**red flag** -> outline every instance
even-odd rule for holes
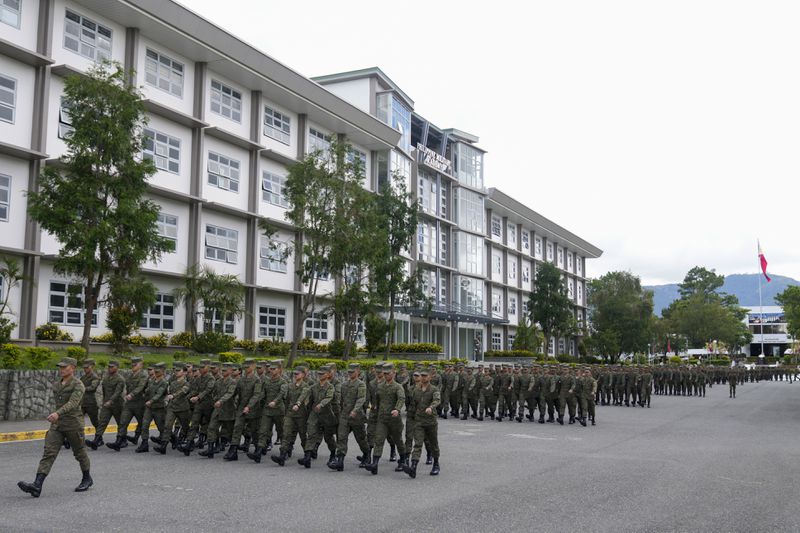
[[[758,254],[760,262],[761,269],[765,278],[769,283],[771,280],[767,273],[767,269],[768,263],[764,255],[760,245],[760,241],[758,241]]]

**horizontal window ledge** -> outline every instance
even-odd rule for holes
[[[251,141],[251,140],[223,129],[216,126],[211,126],[204,130],[206,134],[215,138],[247,150],[263,150],[264,147],[255,142]]]
[[[151,99],[146,99],[143,101],[146,110],[153,114],[190,128],[207,128],[208,124],[192,116],[160,103]]]
[[[287,166],[291,166],[300,162],[296,159],[274,150],[267,148],[262,148],[261,153],[264,157]]]
[[[26,64],[37,67],[40,66],[51,65],[54,63],[53,59],[13,43],[4,39],[0,39],[0,54],[11,58]]]
[[[0,142],[0,154],[2,154],[30,161],[37,160],[46,160],[49,156],[42,152],[25,147],[15,145],[3,142]]]
[[[71,65],[65,64],[60,64],[58,65],[54,65],[51,69],[51,73],[59,77],[65,78],[69,76],[74,75],[85,77],[87,73]]]

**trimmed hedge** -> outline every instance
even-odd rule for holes
[[[293,366],[305,365],[311,370],[315,370],[323,366],[330,364],[334,364],[340,370],[345,370],[350,362],[356,362],[360,364],[362,371],[367,371],[372,368],[375,364],[384,361],[380,359],[354,359],[349,361],[345,361],[340,359],[324,358],[306,358],[302,359],[298,359]],[[394,364],[396,367],[401,364],[405,364],[410,370],[417,364],[434,365],[442,370],[446,364],[466,363],[466,359],[454,359],[443,361],[418,361],[391,359],[386,361]]]
[[[497,351],[488,351],[484,353],[485,357],[494,358],[510,357],[515,358],[533,358],[539,360],[544,360],[547,358],[544,354],[523,350],[499,350]]]

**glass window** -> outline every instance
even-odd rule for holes
[[[492,350],[495,351],[501,351],[502,349],[502,333],[498,332],[493,332],[492,335]]]
[[[59,139],[67,139],[70,134],[74,131],[68,105],[63,97],[61,97],[60,102],[58,124],[58,130],[57,134]]]
[[[286,208],[289,204],[285,195],[286,177],[277,175],[266,171],[264,171],[262,175],[262,199],[271,204]]]
[[[457,206],[456,220],[460,228],[470,231],[483,234],[485,233],[485,217],[484,198],[482,195],[466,189],[459,188],[454,191],[456,195],[456,208]]]
[[[512,350],[514,347],[515,338],[515,334],[509,333],[507,338],[508,350]]]
[[[219,115],[241,124],[242,106],[242,93],[235,89],[216,80],[212,80],[211,85],[210,109],[214,113]]]
[[[397,145],[408,154],[411,150],[411,111],[402,103],[398,97],[391,93],[382,93],[377,95],[377,115],[378,119],[387,124],[401,133],[401,137]]]
[[[112,30],[68,9],[66,10],[64,36],[64,47],[80,55],[98,62],[111,59],[112,43]]]
[[[440,182],[439,186],[440,204],[440,210],[439,215],[443,218],[448,219],[448,215],[449,211],[448,207],[449,203],[449,185],[446,183]]]
[[[16,91],[17,85],[16,80],[4,75],[0,75],[0,120],[13,124],[15,120]]]
[[[570,251],[567,254],[567,269],[572,272],[573,266],[573,255]]]
[[[466,273],[484,276],[484,238],[464,232],[457,232],[455,243],[457,262],[457,269]]]
[[[174,310],[174,296],[170,294],[158,293],[156,296],[156,303],[149,309],[143,313],[140,328],[145,329],[173,331],[175,319]]]
[[[80,326],[84,324],[84,317],[85,311],[83,303],[84,293],[84,286],[81,284],[71,283],[60,281],[50,281],[48,322],[59,324]],[[92,325],[97,325],[97,309],[95,309],[92,318]]]
[[[318,312],[314,312],[306,319],[305,326],[305,337],[316,341],[321,340],[328,340],[328,319],[326,315]]]
[[[208,259],[236,264],[238,260],[238,231],[219,227],[212,225],[206,225],[205,248],[205,257]]]
[[[493,253],[492,256],[492,274],[495,279],[502,275],[502,260],[501,255]]]
[[[500,217],[492,215],[491,220],[491,231],[492,237],[502,238],[502,222]]]
[[[149,128],[145,128],[143,142],[143,158],[153,160],[155,164],[156,168],[173,173],[178,174],[180,170],[180,153],[181,151],[180,140],[176,138]]]
[[[517,313],[517,297],[515,296],[509,296],[508,307],[508,314],[511,315],[516,315]]]
[[[0,220],[4,221],[8,221],[10,208],[10,198],[11,176],[0,174]]]
[[[515,248],[517,247],[516,238],[516,225],[512,224],[507,224],[507,245],[510,247]]]
[[[286,325],[287,311],[285,308],[268,306],[259,306],[259,336],[271,338],[277,340],[283,340],[286,335]]]
[[[423,269],[421,273],[421,290],[423,295],[433,303],[436,303],[437,299],[437,275],[435,270],[427,269]]]
[[[565,339],[563,338],[559,338],[558,343],[558,354],[563,354],[565,349]]]
[[[568,295],[569,298],[572,299],[574,298],[574,280],[570,278],[567,283]]]
[[[327,158],[327,155],[330,148],[330,139],[328,135],[313,128],[309,128],[309,148],[308,153],[312,153],[319,152],[321,158]]]
[[[528,264],[524,264],[522,268],[522,279],[523,283],[529,283],[530,281],[530,267]]]
[[[483,299],[484,283],[482,280],[463,276],[453,276],[454,283],[453,300],[454,307],[462,312],[479,315],[483,313]]]
[[[509,283],[513,281],[515,282],[517,278],[517,262],[515,258],[509,257],[507,266]]]
[[[227,315],[222,321],[219,311],[205,311],[205,318],[207,322],[211,327],[211,331],[219,332],[232,335],[235,333],[235,317],[231,314]]]
[[[493,316],[501,316],[502,312],[502,295],[496,292],[492,292],[492,308],[491,308]]]
[[[579,304],[583,304],[583,285],[580,281],[577,284],[577,303]]]
[[[230,158],[214,152],[208,152],[208,183],[221,189],[235,192],[239,192],[240,165],[239,161]]]
[[[579,276],[583,275],[582,274],[583,259],[581,257],[577,256],[576,257],[576,271]]]
[[[159,213],[157,219],[157,229],[158,235],[171,240],[173,244],[172,248],[173,252],[176,248],[178,235],[178,217],[164,213]]]
[[[291,126],[291,117],[269,106],[264,106],[264,135],[274,139],[285,144],[290,144]]]
[[[271,240],[265,236],[261,236],[260,241],[260,267],[263,269],[283,273],[287,273],[287,244],[282,242]]]
[[[435,223],[424,221],[418,224],[418,259],[425,262],[436,263],[437,244],[436,243],[437,228]]]
[[[439,251],[439,261],[441,265],[447,265],[448,255],[448,230],[444,227],[440,230]]]
[[[14,27],[19,28],[20,22],[20,16],[21,0],[2,0],[0,3],[0,21]]]
[[[542,238],[537,236],[534,240],[534,254],[536,258],[541,259],[542,257]]]
[[[552,243],[548,242],[547,245],[547,261],[552,262],[553,262],[554,256],[554,247]]]
[[[437,182],[436,178],[423,173],[422,172],[417,181],[417,197],[421,210],[424,212],[432,214],[436,214],[437,202],[438,197],[437,192]]]
[[[457,177],[459,182],[471,187],[478,189],[483,189],[483,178],[482,169],[483,153],[480,151],[466,144],[458,143],[458,156],[456,160],[457,170]]]
[[[562,268],[564,267],[564,252],[563,248],[559,247],[557,249],[557,265]]]
[[[522,251],[529,253],[530,251],[530,233],[522,229],[521,236]]]
[[[169,93],[178,97],[182,97],[183,92],[184,72],[184,65],[164,54],[151,49],[147,47],[145,61],[145,80],[147,84]]]

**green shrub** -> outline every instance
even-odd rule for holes
[[[305,365],[311,370],[315,370],[325,365],[331,364],[335,364],[339,370],[344,370],[350,362],[339,359],[323,358],[304,358],[296,361],[294,366]],[[434,365],[441,371],[446,364],[468,363],[466,359],[459,359],[428,361],[416,361],[391,359],[385,362],[392,362],[397,369],[402,363],[412,370],[416,364],[428,365]],[[382,359],[358,359],[357,361],[362,368],[362,372],[366,372],[379,362],[384,362]]]
[[[23,350],[18,346],[13,344],[7,343],[0,346],[0,362],[2,362],[2,367],[6,369],[17,369],[22,367],[22,360]]]
[[[153,347],[162,348],[168,346],[169,342],[169,336],[165,333],[162,332],[145,339],[147,344]]]
[[[189,355],[189,353],[184,351],[177,351],[173,353],[173,360],[178,361],[184,361],[188,359]]]
[[[542,360],[546,357],[542,354],[524,350],[508,350],[506,351],[489,351],[485,352],[485,357],[498,358],[506,357],[523,358],[534,358],[540,360]]]
[[[234,347],[242,349],[248,352],[256,352],[256,345],[255,341],[247,339],[237,339],[234,343]]]
[[[298,342],[298,350],[309,351],[325,351],[320,349],[322,347],[311,339],[305,338]]]
[[[285,357],[289,355],[291,349],[291,345],[290,343],[275,341],[268,339],[261,339],[256,345],[256,351],[274,357]]]
[[[109,332],[96,336],[91,337],[90,340],[97,343],[113,343],[114,339],[113,333]]]
[[[47,323],[36,328],[36,337],[38,340],[57,341],[73,341],[73,336],[69,333],[61,330],[57,324]]]
[[[0,344],[4,344],[9,342],[11,337],[11,333],[16,325],[10,318],[6,317],[0,317]]]
[[[76,359],[79,365],[80,365],[87,356],[87,352],[83,347],[77,346],[70,346],[65,349],[66,356]]]
[[[390,353],[443,353],[443,346],[433,343],[393,343],[390,348]],[[376,347],[376,352],[380,353],[385,351],[385,345]]]
[[[187,348],[193,348],[194,337],[191,332],[182,332],[172,336],[170,340],[170,345],[177,346],[181,346]]]
[[[208,331],[196,336],[192,345],[192,347],[196,352],[204,354],[216,354],[222,352],[229,352],[233,347],[235,337],[218,332],[212,331]]]
[[[706,361],[707,364],[713,366],[730,366],[731,362],[729,358],[719,358],[715,359],[710,359]]]
[[[127,338],[128,345],[137,346],[146,346],[148,343],[148,339],[141,335],[132,335]]]
[[[681,358],[678,356],[670,356],[667,361],[671,364],[679,365],[683,362]]]
[[[575,363],[577,362],[577,358],[568,354],[559,354],[556,356],[556,360],[561,363]]]
[[[327,352],[333,357],[339,358],[344,356],[346,344],[345,340],[333,340],[328,343]]]
[[[47,367],[50,360],[54,353],[53,351],[48,348],[40,347],[27,347],[24,351],[28,357],[30,362],[30,368],[35,369],[43,369]]]
[[[244,361],[244,355],[238,352],[233,352],[227,351],[229,352],[221,352],[217,355],[219,355],[219,361],[224,363],[225,362],[230,362],[240,364]]]

